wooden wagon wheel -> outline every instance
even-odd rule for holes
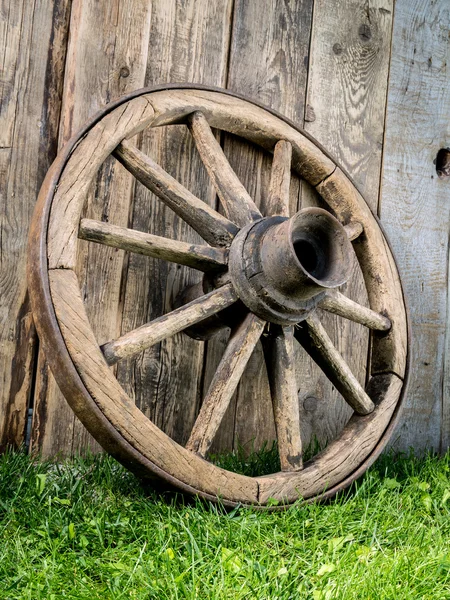
[[[389,439],[405,389],[408,359],[407,317],[401,285],[394,259],[378,222],[347,175],[316,142],[288,120],[252,102],[220,90],[195,86],[169,86],[141,90],[116,102],[97,115],[61,152],[44,181],[32,224],[29,247],[29,284],[33,311],[43,347],[56,380],[75,413],[104,448],[141,476],[159,476],[185,491],[230,504],[266,505],[272,499],[288,505],[299,498],[316,499],[333,495],[360,475],[373,461]],[[168,314],[99,347],[88,321],[75,269],[79,238],[187,265],[205,273],[202,294]],[[175,333],[192,328],[219,314],[231,327],[231,336],[185,448],[176,443],[140,412],[117,381],[109,365],[133,355]],[[254,478],[222,470],[204,458],[254,347],[262,339],[272,395],[282,472]],[[101,164],[111,153],[140,181],[201,235],[208,245],[194,245],[81,218],[88,190]],[[293,345],[295,337],[322,369],[355,412],[340,436],[303,465]],[[182,186],[127,139],[148,127],[159,127],[176,123],[187,124],[226,214],[218,213]],[[240,136],[274,153],[267,214],[263,217],[226,159],[210,127]],[[370,381],[364,390],[330,340],[317,315],[318,307],[367,326],[371,331]],[[317,190],[331,210],[306,209],[289,218],[288,197],[291,168]],[[355,253],[363,273],[371,308],[359,305],[336,290],[349,276],[348,265]]]

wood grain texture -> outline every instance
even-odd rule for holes
[[[390,320],[386,317],[372,310],[353,301],[338,291],[334,290],[328,290],[325,295],[318,305],[321,309],[351,320],[366,326],[371,329],[383,331],[388,331],[391,326]]]
[[[153,0],[152,5],[152,16],[146,76],[146,86],[169,82],[197,82],[221,86],[225,84],[230,22],[231,0],[190,0],[183,2],[172,0]],[[122,361],[118,366],[118,378],[137,405],[161,429],[183,444],[187,441],[200,406],[204,343],[192,339],[181,333],[149,349],[134,361]],[[124,333],[173,310],[178,295],[188,286],[200,282],[200,276],[189,269],[133,254],[129,260],[123,288],[123,315],[122,332]],[[215,191],[199,158],[192,139],[185,125],[175,125],[161,130],[149,130],[143,137],[140,149],[207,205],[216,208]],[[202,243],[201,238],[154,194],[137,184],[133,212],[130,223],[133,228],[190,243]]]
[[[295,330],[296,338],[319,366],[330,380],[333,385],[342,395],[347,404],[357,413],[361,415],[369,414],[373,410],[374,406],[372,401],[368,396],[359,382],[350,369],[345,360],[333,344],[325,329],[316,315],[312,314],[306,319],[304,326]]]
[[[80,142],[73,152],[65,168],[62,180],[56,192],[49,223],[49,233],[48,252],[49,268],[63,268],[74,269],[79,258],[78,237],[79,222],[88,201],[88,196],[98,172],[115,147],[126,137],[131,137],[150,124],[154,116],[154,110],[147,98],[143,96],[134,99],[116,108],[92,128]],[[121,204],[128,204],[122,200]]]
[[[266,322],[249,312],[236,327],[232,329],[229,340],[215,374],[213,378],[186,446],[186,448],[204,457],[210,448],[216,433],[228,407],[246,366],[260,338]]]
[[[385,113],[385,103],[389,64],[393,4],[391,0],[377,0],[369,5],[355,0],[344,0],[332,3],[319,0],[314,3],[314,16],[309,57],[308,90],[305,113],[305,128],[347,169],[373,210],[377,210]],[[301,399],[304,406],[301,417],[307,444],[309,435],[316,435],[322,444],[336,436],[349,418],[350,412],[340,396],[312,363],[308,363],[299,378],[305,382]],[[369,334],[362,326],[345,321],[341,317],[324,316],[323,323],[334,343],[346,360],[361,384],[365,385]],[[340,291],[363,306],[368,304],[360,269],[355,267],[350,280]],[[321,202],[305,185],[301,193],[303,206]]]
[[[73,0],[70,24],[70,36],[64,82],[63,108],[60,131],[60,142],[61,146],[79,129],[88,118],[105,105],[130,91],[143,87],[146,69],[152,11],[152,4],[144,0],[134,0],[124,3],[119,0],[113,0],[107,3],[99,3],[94,0]]]
[[[311,3],[268,1],[253,4],[238,0],[231,20],[232,0],[185,2],[135,0],[100,3],[90,0],[16,1],[1,4],[0,34],[4,40],[1,98],[0,158],[1,192],[0,317],[0,439],[17,444],[23,439],[25,413],[31,382],[35,338],[24,283],[24,243],[35,192],[56,151],[58,128],[62,143],[101,105],[129,90],[160,81],[189,80],[225,85],[228,47],[233,34],[228,83],[235,90],[257,98],[301,122],[342,162],[376,211],[393,2],[377,0],[366,7],[353,0],[332,3],[316,0],[306,107],[304,59],[308,51]],[[449,21],[446,2],[397,1],[381,206],[383,221],[406,276],[409,295],[413,295],[413,328],[418,334],[415,358],[418,368],[398,447],[423,446],[446,449],[450,443],[449,356],[450,341],[444,339],[447,306],[448,218],[445,181],[437,181],[432,161],[439,147],[448,145],[446,66],[449,52],[440,25]],[[121,278],[128,266],[121,250],[82,245],[79,268],[87,273],[83,291],[100,342],[120,334],[122,302],[126,304],[124,331],[170,309],[179,290],[196,279],[183,269],[160,265],[139,256],[130,260],[130,288]],[[135,400],[183,440],[199,406],[203,352],[199,343],[179,337],[180,352],[171,343],[122,368]],[[144,223],[143,230],[196,244],[200,239],[166,211],[153,196],[139,187],[133,216],[133,179],[112,159],[106,162],[90,193],[88,217],[121,224]],[[91,442],[57,391],[43,357],[39,357],[32,447],[47,454],[77,451]],[[143,144],[169,165],[175,165],[171,173],[213,206],[214,193],[181,126],[172,126],[169,133],[149,133]],[[225,145],[243,182],[262,208],[267,206],[270,157],[228,139]],[[302,420],[309,432],[320,430],[327,386],[307,372],[300,373]],[[363,357],[360,347],[348,347],[348,340],[360,337],[359,328],[352,333],[338,318],[331,337],[353,366]],[[250,361],[247,376],[251,396],[259,395],[265,367],[260,352]],[[263,408],[248,406],[239,414],[242,421],[267,422]],[[64,68],[70,4],[73,4],[68,63]],[[176,399],[186,392],[191,399],[188,418]],[[297,207],[298,181],[294,179],[290,194],[291,207]],[[319,175],[330,195],[335,194],[334,179]],[[61,129],[59,116],[64,69],[66,79]],[[359,292],[345,291],[359,301]]]
[[[25,427],[35,365],[36,339],[26,286],[25,267],[26,259],[25,252],[28,229],[37,193],[46,172],[55,156],[58,124],[61,106],[62,70],[64,65],[70,7],[70,0],[44,0],[40,2],[32,0],[10,0],[0,4],[0,44],[2,51],[0,74],[0,352],[0,449],[7,445],[20,446],[25,440]]]
[[[144,0],[132,0],[126,3],[116,0],[106,3],[99,3],[93,0],[73,0],[70,22],[70,35],[64,79],[63,105],[59,135],[60,145],[64,144],[99,108],[130,90],[142,87],[145,81],[151,10],[151,5]],[[118,315],[119,295],[123,261],[123,252],[82,241],[77,268],[84,286],[86,307],[96,335],[102,343],[119,334],[120,322]],[[32,449],[48,456],[56,453],[69,454],[99,448],[73,414],[59,391],[53,377],[37,381],[39,394],[36,398],[36,415],[47,414],[46,421],[34,422],[32,435]],[[126,227],[134,180],[114,159],[108,159],[96,177],[93,185],[90,189],[85,216],[93,219],[110,221]],[[42,365],[41,373],[46,371]]]
[[[363,223],[365,235],[363,240],[359,241],[364,271],[369,290],[375,301],[381,300],[389,317],[396,315],[396,303],[401,308],[401,291],[396,278],[395,265],[391,266],[388,251],[384,246],[383,239],[376,222],[369,209],[351,183],[339,169],[335,168],[333,172],[317,186],[331,207],[342,220],[351,222],[358,220]],[[189,108],[192,97],[195,102],[203,101],[218,106],[219,118],[214,112],[213,116],[220,127],[222,122],[219,117],[223,119],[227,127],[229,104],[234,111],[238,106],[237,101],[229,102],[229,97],[223,94],[204,91],[200,94],[174,90],[166,92],[164,101],[162,92],[156,92],[141,97],[153,106],[156,95],[157,117],[169,124],[168,117],[162,110],[162,105],[169,111],[178,104],[181,109],[183,101],[187,101]],[[390,338],[394,353],[392,357],[387,353],[382,353],[381,357],[386,365],[384,372],[394,369],[395,363],[390,361],[400,359],[402,346],[395,346],[396,331],[401,331],[402,321],[400,311],[398,320],[393,320],[392,334],[388,333],[380,346],[388,350],[389,344],[385,341]],[[330,378],[344,384],[336,386],[352,393],[346,393],[346,400],[360,412],[362,407],[353,400],[359,395],[353,393],[355,385],[345,386],[344,377]],[[53,212],[56,213],[65,207],[63,190],[67,184],[62,179],[56,194]],[[331,364],[333,372],[339,372],[342,376],[343,370],[328,351],[325,356]],[[103,118],[100,123],[104,125],[104,131],[109,131],[109,120],[115,119],[115,110]],[[245,117],[236,132],[246,134],[248,121]],[[276,123],[272,122],[273,131],[266,134],[269,138],[273,135],[280,136],[280,132],[276,132]],[[64,240],[60,240],[61,248],[55,247],[55,252],[59,256],[64,248]],[[322,346],[331,347],[331,343],[325,343],[323,335],[317,337]],[[114,130],[116,136],[126,135],[128,131]],[[75,153],[70,158],[66,170],[70,173],[70,162],[76,158]],[[77,148],[83,147],[83,142],[90,142],[89,134]],[[241,113],[247,107],[247,103],[241,102]],[[128,101],[128,105],[136,103],[139,97],[132,101]],[[380,369],[380,363],[374,361],[375,368]],[[178,119],[178,113],[172,114],[171,118]],[[363,405],[362,410],[367,413],[368,407]],[[396,302],[398,293],[400,289],[400,301]],[[402,366],[399,362],[398,371],[400,375]],[[282,132],[285,126],[281,123],[280,128]],[[67,235],[71,235],[70,227]],[[259,134],[262,139],[264,132]],[[398,352],[398,359],[394,352]],[[137,110],[138,117],[141,112]]]
[[[341,481],[344,470],[356,469],[364,456],[370,455],[376,445],[380,435],[388,425],[396,405],[396,401],[403,384],[402,380],[392,374],[384,374],[373,377],[368,386],[368,392],[377,406],[373,412],[366,416],[353,416],[346,426],[341,437],[333,441],[316,457],[304,465],[304,469],[296,473],[275,474],[257,478],[259,485],[259,499],[262,504],[270,498],[275,498],[282,502],[291,502],[299,497],[307,498],[317,494],[321,494],[334,486],[336,482]],[[385,398],[379,406],[377,401],[381,397]]]
[[[271,325],[268,336],[262,338],[262,342],[269,380],[274,416],[280,462],[282,471],[293,471],[301,469],[303,464],[302,445],[300,429],[299,403],[297,385],[293,327],[283,327]]]
[[[407,327],[403,294],[397,267],[390,250],[377,221],[367,204],[346,175],[337,167],[331,176],[318,185],[317,189],[341,221],[358,221],[364,224],[364,236],[358,237],[353,246],[359,261],[371,309],[388,317],[392,325],[389,331],[380,334],[374,333],[371,340],[372,347],[370,368],[372,373],[395,372],[401,379],[405,376],[407,357]]]
[[[128,142],[122,142],[114,153],[117,159],[145,186],[187,223],[209,243],[218,246],[229,246],[238,229],[236,225],[218,213],[188,190],[150,158]]]
[[[280,140],[275,146],[274,150],[266,208],[268,215],[278,215],[290,217],[290,189],[291,175],[292,147],[290,143],[284,140]]]
[[[333,3],[322,0],[315,0],[314,15],[309,63],[306,129],[325,147],[350,174],[373,210],[377,209],[381,163],[393,13],[393,0],[376,0],[367,5],[357,0],[343,0]]]
[[[217,192],[223,209],[228,218],[240,227],[244,226],[262,217],[261,213],[231,167],[210,127],[206,118],[200,111],[195,111],[188,119],[189,128],[194,139],[197,149]]]
[[[255,104],[248,104],[243,112],[240,99],[230,95],[217,93],[211,95],[207,90],[197,89],[186,89],[171,93],[164,91],[157,91],[152,94],[152,103],[155,110],[154,126],[161,126],[169,124],[184,123],[190,114],[196,111],[203,112],[210,126],[238,136],[272,153],[277,142],[281,139],[288,141],[292,147],[292,166],[298,172],[312,185],[316,186],[333,172],[335,164],[313,141],[276,116]],[[260,127],[263,122],[265,127]],[[236,173],[236,168],[232,166]]]
[[[103,344],[101,348],[106,360],[110,365],[120,360],[131,357],[180,332],[231,306],[238,298],[231,283],[194,300],[179,308],[121,336],[117,339]]]
[[[115,416],[113,422],[107,418],[112,437],[117,443],[120,449],[124,449],[122,440],[131,445],[135,456],[145,451],[147,458],[156,467],[148,466],[152,473],[164,470],[165,476],[180,480],[170,468],[165,462],[161,464],[161,450],[165,444],[155,446],[155,435],[145,443],[145,437],[130,435],[129,417],[133,419],[132,429],[141,433],[148,431],[148,419],[137,409],[129,413],[129,405],[116,416],[114,406],[121,405],[122,393],[112,372],[105,369],[106,362],[100,352],[86,315],[82,300],[83,292],[79,289],[75,273],[66,269],[55,269],[50,272],[52,290],[43,287],[48,283],[47,234],[47,221],[51,205],[55,198],[55,189],[59,181],[60,190],[64,182],[58,178],[66,163],[72,160],[71,150],[79,139],[75,138],[68,150],[63,153],[49,174],[39,200],[40,221],[33,226],[29,256],[37,256],[30,264],[29,274],[32,290],[37,290],[38,297],[32,296],[34,311],[42,305],[41,318],[37,321],[45,343],[46,351],[51,359],[60,383],[76,409],[76,401],[72,402],[69,386],[75,387],[75,382],[82,373],[86,384],[94,397],[89,396],[87,390],[79,386],[76,395],[82,404],[79,414],[89,406],[93,414],[101,410]],[[377,242],[376,231],[382,237],[375,218],[345,175],[337,167],[318,187],[339,217],[350,222],[357,220],[363,221],[365,236],[358,243],[363,265],[369,290],[376,300],[379,296],[386,304],[388,314],[393,317],[393,336],[386,334],[391,344],[397,339],[395,330],[402,331],[401,304],[397,297],[399,287],[395,269],[391,267],[391,259],[387,248]],[[328,477],[330,465],[333,473],[347,480],[367,462],[376,446],[384,446],[384,420],[388,408],[394,410],[399,396],[389,395],[386,408],[386,396],[389,386],[377,386],[373,399],[381,410],[377,411],[373,420],[365,421],[353,432],[366,441],[366,428],[371,430],[370,444],[360,445],[356,439],[358,462],[342,463],[336,469],[335,460],[322,462],[322,470]],[[355,385],[349,385],[349,379],[342,367],[342,359],[337,359],[327,336],[311,325],[311,315],[307,324],[315,335],[316,346],[325,348],[323,356],[331,366],[331,370],[337,376],[331,380],[344,385],[354,395]],[[373,381],[385,381],[392,377],[393,358],[398,362],[402,349],[401,343],[398,349],[394,344],[392,355],[383,355],[387,370],[372,378],[369,387]],[[211,483],[206,481],[200,472],[212,473],[215,469],[195,469],[195,475],[200,491],[209,494]],[[210,91],[209,96],[214,96],[217,105],[224,104],[223,111],[227,104],[227,95]],[[165,440],[171,450],[177,450],[180,461],[191,461],[173,443],[159,436],[159,440]],[[65,373],[72,372],[75,364],[81,370],[74,376],[70,376],[66,385],[66,377],[58,372],[58,366]],[[234,491],[225,490],[228,498],[231,493],[231,502],[239,502],[242,495],[234,496]],[[60,324],[52,320],[53,306],[50,299],[50,290]],[[91,431],[95,431],[101,420],[96,415]],[[322,456],[312,463],[312,469],[305,469],[305,473],[311,471],[321,461]],[[276,482],[284,480],[283,474],[274,475]],[[258,222],[250,225],[255,230],[265,222]],[[177,94],[172,90],[168,95],[172,100]],[[247,107],[247,103],[241,100],[241,111]],[[319,209],[310,209],[314,214],[324,212]],[[246,120],[241,125],[245,136]],[[341,232],[346,243],[351,248],[345,234]],[[334,481],[330,485],[338,487],[341,483]],[[98,405],[99,398],[103,398],[102,408]],[[107,427],[101,425],[102,432],[106,433]],[[335,447],[343,440],[339,439],[336,444],[329,445]],[[283,221],[282,217],[276,217],[275,221]],[[109,385],[112,390],[104,395]],[[344,388],[345,397],[349,400],[349,396]],[[127,438],[123,437],[122,432],[127,432]],[[161,118],[168,119],[160,111]],[[57,202],[53,209],[59,210]],[[226,493],[221,486],[220,493]],[[60,242],[64,248],[64,239]],[[43,210],[46,202],[48,208]],[[178,474],[180,466],[177,462]]]
[[[157,236],[107,223],[90,219],[81,219],[78,235],[79,238],[127,251],[158,258],[207,272],[224,269],[227,263],[228,250],[220,248],[215,248],[205,245],[197,245],[170,239],[162,236]]]
[[[232,90],[263,103],[280,112],[302,125],[306,92],[307,63],[313,3],[309,0],[294,2],[282,2],[278,0],[265,0],[256,3],[237,0],[234,7],[233,27],[227,87]],[[262,348],[259,344],[250,360],[237,393],[235,406],[231,405],[229,413],[224,420],[223,437],[217,439],[224,447],[239,444],[256,449],[276,438],[270,392]],[[224,150],[233,168],[249,193],[264,214],[268,210],[266,202],[270,181],[271,156],[241,141],[224,136]],[[212,372],[221,352],[221,341],[215,339],[208,344],[211,354]],[[293,181],[290,193],[291,208],[294,213],[298,207],[299,181]],[[302,160],[296,145],[292,143],[294,164]],[[266,118],[264,122],[270,129],[270,121]],[[313,169],[316,174],[321,170]]]
[[[448,182],[438,179],[433,162],[439,149],[447,146],[450,134],[450,90],[448,84],[448,66],[450,62],[450,48],[448,40],[448,25],[450,18],[450,6],[445,2],[400,0],[396,2],[384,153],[381,198],[381,217],[397,258],[409,303],[413,336],[411,380],[400,427],[396,433],[395,447],[404,451],[413,446],[419,451],[430,449],[445,451],[449,448],[450,422],[448,336],[448,269],[449,193]]]
[[[156,92],[131,99],[108,113],[87,133],[70,156],[62,178],[56,192],[50,219],[50,241],[49,250],[50,264],[56,267],[73,265],[75,253],[72,241],[78,229],[77,223],[81,215],[81,208],[95,170],[110,150],[122,139],[134,133],[153,120],[153,105],[158,119],[170,125],[169,118],[177,120],[179,116],[177,112],[173,113],[173,107],[182,112],[189,110],[192,102],[204,104],[218,110],[219,116],[213,115],[218,125],[226,127],[234,118],[234,113],[240,109],[242,114],[243,103],[224,94],[181,90],[181,91]],[[293,140],[300,152],[305,152],[304,161],[309,154],[312,161],[318,161],[325,172],[329,171],[329,161],[319,149],[311,150],[314,146],[300,134],[278,119],[272,118],[263,111],[244,104],[254,120],[264,115],[265,121],[270,120],[272,129],[266,134],[259,128],[258,139],[262,140],[282,137],[284,132]],[[237,132],[247,134],[247,125],[249,121],[246,117]],[[60,229],[57,225],[64,221],[67,227]],[[253,120],[253,127],[258,127],[257,122]],[[164,108],[170,115],[163,113]],[[90,267],[95,269],[95,264]]]
[[[350,241],[352,241],[358,238],[362,233],[364,229],[362,223],[357,222],[353,222],[344,226],[344,228]]]

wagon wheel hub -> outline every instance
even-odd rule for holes
[[[329,212],[319,208],[309,208],[300,211],[289,219],[282,217],[266,217],[243,228],[236,237],[230,249],[229,268],[231,280],[241,300],[249,310],[261,318],[272,323],[287,326],[304,320],[323,298],[325,290],[341,286],[348,280],[351,270],[353,251],[345,229]]]

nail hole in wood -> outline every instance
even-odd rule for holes
[[[440,179],[446,179],[450,177],[450,148],[441,148],[438,152],[435,160],[436,172]]]

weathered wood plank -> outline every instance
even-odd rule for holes
[[[448,352],[445,348],[445,334],[449,332],[448,309],[448,234],[450,223],[448,195],[448,182],[437,177],[433,161],[439,149],[448,146],[450,134],[450,89],[448,83],[448,65],[450,61],[450,51],[447,26],[450,20],[450,6],[445,2],[397,0],[395,11],[381,194],[381,217],[397,258],[409,305],[413,335],[411,380],[401,423],[396,433],[395,447],[406,451],[413,445],[418,451],[429,449],[446,451],[449,446],[450,416]]]
[[[107,103],[127,92],[143,86],[145,77],[149,39],[151,5],[144,0],[131,0],[125,3],[118,0],[106,3],[99,3],[92,0],[74,0],[70,20],[70,36],[64,84],[63,106],[60,130],[60,145],[68,140],[92,114]],[[82,241],[78,261],[78,271],[84,283],[86,307],[100,344],[120,334],[120,321],[117,316],[123,260],[123,252]],[[43,379],[37,382],[39,393],[36,397],[36,416],[45,412],[46,420],[35,421],[32,434],[32,449],[48,456],[59,452],[65,454],[98,448],[79,421],[74,416],[58,389],[53,377],[49,376],[47,382]],[[90,192],[85,216],[93,219],[110,221],[126,227],[133,187],[133,178],[111,157],[102,167]],[[46,372],[43,365],[39,373]]]
[[[55,156],[57,130],[61,106],[62,72],[64,64],[70,6],[70,0],[45,0],[41,2],[19,0],[0,3],[0,46],[2,50],[0,94],[0,355],[0,448],[8,444],[18,446],[25,441],[26,412],[30,396],[36,341],[26,288],[25,266],[26,260],[25,250],[29,224],[37,193],[46,171]]]
[[[155,0],[152,4],[150,47],[146,76],[146,86],[169,82],[197,82],[224,87],[229,40],[231,0],[189,0],[183,3],[172,0]],[[196,341],[181,333],[147,350],[133,362],[121,361],[118,366],[118,377],[127,392],[146,415],[164,431],[182,444],[187,441],[200,406],[204,342]],[[123,333],[172,311],[177,297],[187,286],[199,282],[200,276],[190,269],[134,255],[129,260],[123,299]],[[184,125],[176,125],[160,130],[150,130],[143,135],[141,149],[173,177],[209,206],[216,207],[215,191],[199,158],[191,136]],[[155,195],[137,184],[131,226],[136,229],[191,243],[201,243],[201,238],[168,208]]]
[[[308,92],[305,129],[315,137],[337,160],[349,173],[373,210],[377,210],[383,137],[391,39],[393,0],[376,0],[366,6],[358,0],[344,0],[332,4],[324,0],[316,0],[314,6],[314,20],[309,61]]]
[[[377,210],[385,111],[385,104],[391,36],[393,1],[377,0],[366,5],[356,0],[347,0],[331,3],[324,0],[316,0],[314,4],[314,17],[309,58],[308,91],[305,113],[305,127],[349,172],[373,210]],[[301,361],[304,367],[299,380],[304,382],[301,394],[301,419],[305,444],[309,443],[311,435],[317,437],[322,444],[330,441],[341,431],[351,412],[340,396],[313,363]],[[330,315],[323,315],[323,323],[332,340],[361,384],[365,386],[369,333],[361,326]],[[347,296],[363,305],[368,304],[360,269],[355,267],[349,282],[340,290]],[[317,197],[305,186],[302,191],[303,206],[317,203]]]
[[[298,123],[303,124],[307,69],[305,61],[308,53],[311,23],[312,2],[308,0],[284,3],[274,0],[251,3],[239,0],[235,3],[227,87],[278,110]],[[230,447],[238,443],[257,448],[276,437],[270,392],[262,349],[259,344],[249,362],[237,392],[237,403],[232,403],[216,439],[217,447]],[[267,210],[266,201],[270,182],[271,156],[225,135],[224,150],[232,166],[246,189],[264,214]],[[209,343],[206,385],[221,353],[224,340],[214,339]],[[292,213],[298,208],[299,183],[295,180],[291,186],[290,196]]]

